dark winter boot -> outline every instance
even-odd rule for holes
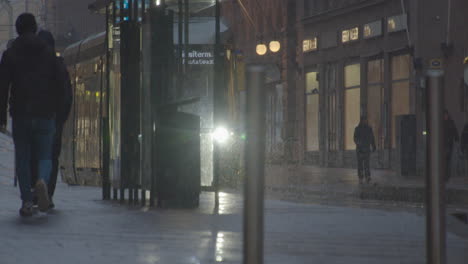
[[[20,216],[23,217],[31,217],[33,214],[33,203],[29,201],[25,202],[23,200],[22,206],[19,211]]]

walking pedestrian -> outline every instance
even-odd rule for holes
[[[56,129],[53,142],[52,153],[52,168],[48,188],[49,202],[50,200],[49,208],[52,209],[56,206],[53,201],[53,197],[56,187],[57,179],[58,175],[59,159],[61,148],[63,127],[69,115],[71,108],[73,97],[72,92],[72,88],[68,71],[63,58],[61,57],[56,57],[57,69],[58,70],[57,74],[64,83],[58,85],[63,89],[64,101],[60,105],[59,111],[57,112],[55,125]],[[38,34],[38,37],[44,41],[52,50],[55,55],[55,40],[51,32],[42,29]],[[37,178],[37,160],[33,156],[31,164],[31,174],[34,183]],[[37,205],[37,197],[33,197],[33,202]]]
[[[8,102],[13,128],[12,132],[15,149],[15,166],[20,188],[22,204],[19,212],[22,217],[32,216],[31,167],[31,156],[37,157],[38,180],[33,184],[37,193],[39,210],[45,212],[49,207],[49,199],[47,187],[52,167],[52,145],[55,132],[55,120],[59,106],[59,102],[63,102],[63,89],[59,89],[55,53],[36,35],[37,25],[34,15],[25,12],[18,17],[15,24],[18,35],[11,48],[5,51],[0,62],[0,127],[6,127],[7,108]]]
[[[465,168],[465,176],[468,177],[468,122],[466,123],[465,123],[461,136],[461,141],[460,146],[462,154],[463,153]]]
[[[454,143],[459,141],[459,137],[457,128],[455,124],[448,111],[449,110],[445,110],[444,113],[444,121],[443,125],[444,125],[445,147],[445,151],[446,173],[446,182],[448,182],[451,176],[451,159],[453,151],[454,145]]]
[[[356,149],[358,165],[358,171],[359,183],[362,184],[364,180],[369,183],[371,179],[370,168],[370,154],[376,150],[375,140],[372,128],[368,124],[368,119],[364,116],[362,116],[359,125],[355,128],[354,137],[354,141],[356,145]]]

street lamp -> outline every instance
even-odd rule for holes
[[[281,43],[280,42],[276,40],[271,40],[269,44],[269,48],[272,53],[276,53],[280,51],[281,47]]]
[[[262,43],[258,43],[260,44],[257,44],[256,49],[256,53],[261,56],[265,55],[266,54],[268,50],[266,45]]]

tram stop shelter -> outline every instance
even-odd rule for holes
[[[201,187],[217,190],[217,181],[213,172],[215,156],[211,136],[213,128],[223,112],[225,88],[223,84],[225,52],[222,37],[227,28],[220,20],[219,1],[203,0],[174,0],[160,1],[138,0],[98,0],[88,6],[90,10],[106,15],[107,74],[106,113],[103,117],[103,195],[105,199],[119,199],[123,202],[127,197],[130,202],[146,201],[149,197],[151,205],[182,207],[197,207]]]

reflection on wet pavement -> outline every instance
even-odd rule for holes
[[[46,215],[37,215],[30,219],[20,219],[18,215],[19,201],[18,189],[13,187],[12,172],[4,168],[13,169],[13,154],[0,150],[0,200],[2,206],[0,212],[0,264],[61,263],[73,264],[90,263],[138,263],[179,264],[242,263],[242,216],[243,200],[240,194],[233,192],[222,192],[218,193],[219,207],[215,209],[214,193],[201,193],[200,208],[191,210],[156,209],[123,205],[113,202],[101,201],[101,188],[58,185],[55,201],[57,209]],[[405,263],[425,263],[425,220],[420,208],[378,205],[367,208],[351,207],[338,204],[299,204],[268,199],[265,204],[265,264],[328,263],[380,263],[384,264]],[[468,257],[468,237],[448,233],[448,256],[450,264],[465,264]]]

